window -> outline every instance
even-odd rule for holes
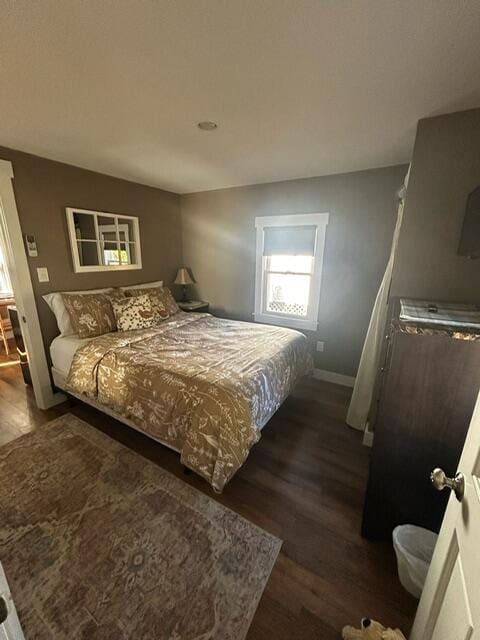
[[[138,269],[142,268],[138,218],[130,216],[77,209],[67,208],[67,218],[74,268],[75,272],[115,270]]]
[[[104,264],[109,265],[131,264],[132,260],[132,254],[129,227],[125,224],[112,225],[107,224],[105,225],[99,225],[99,232],[102,243],[103,255]],[[117,227],[120,238],[120,250],[118,249],[116,237]]]
[[[323,254],[328,213],[281,216],[256,217],[257,242],[255,304],[255,321],[312,330],[317,329]]]

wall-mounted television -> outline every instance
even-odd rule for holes
[[[465,256],[472,258],[480,258],[480,186],[473,191],[468,196],[465,216],[458,251],[458,255]]]

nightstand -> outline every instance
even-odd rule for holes
[[[209,302],[196,300],[184,302],[177,302],[180,309],[187,312],[208,312],[209,308]]]

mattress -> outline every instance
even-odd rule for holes
[[[80,339],[77,335],[73,335],[69,336],[57,336],[52,342],[50,346],[50,353],[53,366],[57,371],[61,373],[66,377],[70,369],[73,358],[77,350],[89,342],[91,338]]]

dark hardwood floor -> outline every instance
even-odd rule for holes
[[[0,444],[33,430],[59,415],[70,412],[90,423],[283,540],[283,545],[248,634],[248,640],[338,640],[343,624],[357,624],[362,616],[371,616],[408,634],[417,603],[403,590],[397,579],[394,554],[390,544],[368,542],[360,536],[362,509],[367,476],[369,450],[361,445],[361,434],[349,429],[344,422],[350,394],[347,388],[311,379],[301,383],[264,430],[261,441],[252,451],[246,463],[220,496],[213,493],[208,484],[194,474],[184,475],[177,454],[81,403],[60,405],[48,411],[41,411],[36,407],[31,389],[24,386],[18,365],[0,367]]]

